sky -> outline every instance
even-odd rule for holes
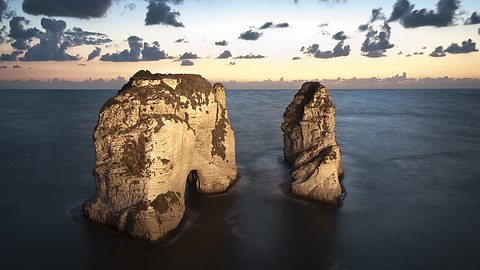
[[[477,44],[480,40],[480,2],[474,0],[242,0],[0,0],[0,88],[117,88],[139,70],[145,69],[155,73],[198,73],[212,82],[222,82],[229,88],[298,88],[301,81],[318,80],[333,88],[480,88],[480,56]]]

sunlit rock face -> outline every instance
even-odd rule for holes
[[[224,192],[237,179],[234,133],[229,123],[227,112],[224,87],[220,84],[212,85],[199,75],[181,74],[177,75],[152,74],[147,71],[139,71],[115,96],[107,101],[100,110],[98,122],[93,133],[96,155],[94,174],[96,185],[96,192],[83,206],[85,216],[90,220],[113,227],[131,236],[153,242],[158,240],[177,227],[183,218],[185,207],[184,195],[187,179],[199,192],[206,193]]]
[[[335,127],[335,108],[328,92],[324,86],[315,82],[308,82],[303,84],[301,88],[286,109],[283,116],[284,121],[281,127],[284,133],[284,159],[293,166],[291,189],[293,194],[301,197],[320,201],[337,206],[342,192],[339,177],[343,171],[340,149],[336,140]]]

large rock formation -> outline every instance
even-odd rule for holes
[[[302,197],[321,201],[334,205],[338,205],[342,191],[339,178],[343,171],[339,146],[336,140],[335,127],[335,108],[325,87],[319,83],[313,82],[308,82],[303,84],[301,88],[286,109],[283,116],[284,121],[281,127],[284,133],[284,157],[286,162],[292,164],[293,170],[291,188],[293,194]]]
[[[95,168],[93,172],[96,183],[96,193],[82,205],[86,217],[96,222],[108,225],[134,237],[153,242],[159,239],[178,226],[185,212],[184,197],[187,179],[201,193],[213,193],[225,191],[237,177],[234,134],[228,120],[224,88],[220,83],[213,86],[199,75],[174,75],[152,74],[147,71],[139,71],[115,96],[107,101],[100,110],[98,122],[93,135],[96,153]]]

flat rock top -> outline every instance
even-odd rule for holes
[[[146,70],[140,70],[130,78],[131,81],[144,80],[161,80],[166,78],[175,79],[187,79],[191,81],[203,82],[206,81],[203,77],[197,74],[164,74],[158,73],[152,74],[150,71]]]
[[[186,97],[193,108],[204,103],[208,104],[211,101],[217,102],[216,94],[225,90],[222,84],[216,84],[212,87],[211,83],[201,76],[196,74],[153,74],[149,71],[141,70],[134,75],[122,88],[115,97],[112,98],[104,104],[101,110],[102,112],[113,104],[122,103],[127,100],[121,97],[128,96],[128,99],[136,99],[141,101],[145,105],[147,100],[156,99],[162,99],[168,103],[176,106],[182,103],[180,97]],[[214,98],[209,97],[213,92]]]
[[[157,89],[169,89],[174,90],[178,95],[189,96],[195,93],[197,94],[202,93],[208,95],[215,89],[205,78],[197,74],[162,74],[158,73],[154,74],[147,70],[140,70],[139,72],[135,73],[128,83],[124,85],[118,93],[120,95],[127,93],[137,92],[139,88],[154,87]]]

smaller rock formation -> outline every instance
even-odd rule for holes
[[[293,194],[305,198],[321,201],[333,205],[338,205],[342,190],[339,178],[343,172],[340,149],[336,140],[335,127],[335,108],[328,92],[324,86],[316,82],[308,82],[303,84],[301,88],[286,109],[283,116],[284,121],[281,127],[284,134],[284,155],[285,161],[293,166],[291,189]]]
[[[107,101],[100,110],[98,122],[93,133],[96,154],[94,174],[96,185],[96,193],[83,204],[84,215],[90,220],[113,227],[131,236],[152,242],[158,240],[177,227],[184,215],[185,205],[184,195],[187,181],[203,193],[223,192],[233,183],[237,176],[234,134],[228,119],[224,88],[220,83],[213,86],[199,75],[185,74],[152,74],[147,71],[139,71],[115,96]]]

